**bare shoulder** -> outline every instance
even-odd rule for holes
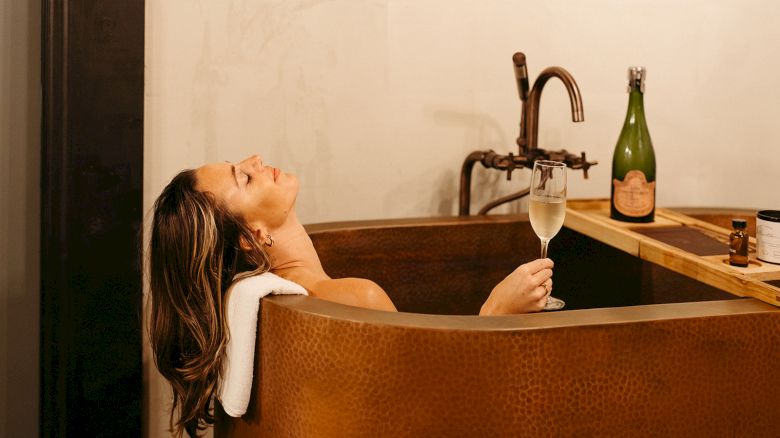
[[[350,277],[348,278],[343,278],[323,280],[321,283],[325,283],[324,287],[331,287],[340,289],[361,290],[372,290],[370,291],[378,290],[385,291],[378,284],[371,280],[363,278]]]
[[[360,278],[340,278],[323,280],[316,283],[312,291],[314,296],[324,299],[354,306],[383,310],[396,311],[395,307],[383,288],[373,281],[368,279]]]
[[[343,278],[323,280],[315,284],[315,294],[324,292],[327,293],[354,293],[364,295],[370,295],[378,293],[387,295],[383,288],[373,281],[368,279],[351,277],[349,278]]]

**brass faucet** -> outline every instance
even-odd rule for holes
[[[540,101],[543,88],[549,79],[555,77],[559,78],[565,86],[569,95],[573,122],[580,122],[584,121],[584,113],[579,90],[575,80],[569,72],[563,68],[559,67],[549,67],[542,71],[535,81],[530,93],[527,93],[527,106],[524,105],[521,117],[520,134],[517,140],[518,145],[526,154],[531,149],[538,148],[538,130]],[[517,53],[513,58],[517,70],[517,60],[522,57],[523,64],[525,60],[523,53]],[[521,97],[523,93],[521,90]]]
[[[596,161],[588,162],[584,151],[579,156],[569,153],[565,149],[558,151],[550,151],[538,148],[538,133],[539,107],[542,90],[550,78],[557,77],[562,81],[569,93],[573,122],[584,122],[584,113],[579,90],[575,80],[569,72],[560,67],[548,67],[541,72],[530,91],[525,54],[518,52],[513,55],[514,70],[521,102],[521,118],[519,135],[516,141],[520,152],[515,156],[511,152],[507,155],[496,154],[493,150],[483,151],[475,151],[469,154],[463,164],[461,174],[459,208],[459,216],[469,216],[471,175],[474,164],[479,161],[484,167],[507,171],[507,180],[511,180],[512,171],[517,168],[532,168],[536,160],[551,160],[565,162],[569,168],[583,170],[584,176],[587,180],[589,167],[598,163]],[[529,195],[530,189],[526,189],[497,199],[485,205],[478,214],[483,215],[497,206]]]

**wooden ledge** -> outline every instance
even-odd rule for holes
[[[780,307],[780,289],[766,282],[780,279],[780,266],[754,260],[748,267],[740,268],[723,263],[723,257],[727,258],[729,230],[669,209],[656,208],[656,222],[645,224],[625,223],[609,218],[609,200],[572,200],[567,202],[567,213],[564,225],[569,228],[640,258],[657,264],[694,279],[739,296],[749,296]],[[722,243],[723,254],[711,254],[711,248],[706,249],[703,255],[697,254],[695,239],[701,240],[701,234],[711,240],[710,245],[717,248],[718,242]],[[672,232],[686,237],[661,241],[659,231]],[[755,240],[750,238],[750,246],[755,251]]]

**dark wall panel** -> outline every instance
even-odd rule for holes
[[[140,232],[142,219],[144,0],[43,0],[43,127],[41,221],[42,270],[41,333],[41,436],[141,436],[142,387],[140,311],[141,307]]]

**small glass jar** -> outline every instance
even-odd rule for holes
[[[747,267],[749,263],[748,249],[749,237],[746,231],[747,223],[746,219],[732,219],[732,224],[733,230],[729,237],[729,261],[730,265],[742,267]]]
[[[763,261],[776,264],[780,264],[780,210],[765,210],[757,212],[756,225],[756,236],[757,258]]]

